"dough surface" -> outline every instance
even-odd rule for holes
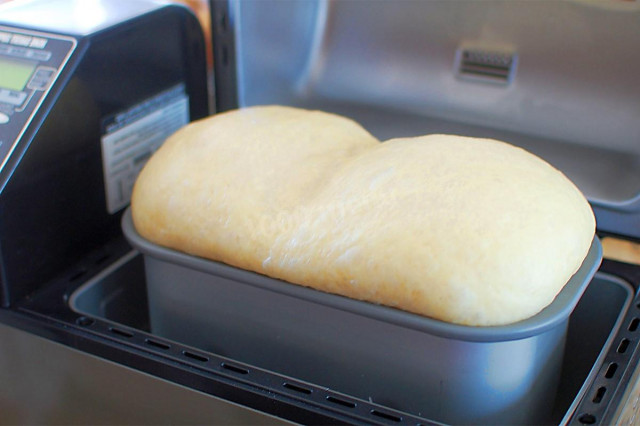
[[[132,215],[137,232],[154,243],[327,292],[390,306],[448,322],[466,325],[501,325],[528,318],[548,305],[582,263],[594,236],[595,220],[589,204],[580,192],[563,174],[541,159],[521,149],[499,141],[438,134],[380,142],[353,121],[336,115],[281,106],[259,106],[224,113],[190,124],[173,135],[151,158],[136,181],[132,198]]]

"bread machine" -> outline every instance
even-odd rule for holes
[[[135,173],[167,134],[188,121],[208,115],[204,43],[196,19],[182,7],[149,1],[28,1],[0,6],[0,147],[2,154],[0,208],[1,295],[0,324],[0,378],[6,390],[0,391],[0,408],[8,423],[272,423],[279,422],[318,423],[431,424],[445,421],[437,410],[402,410],[391,402],[356,395],[267,368],[230,354],[205,348],[178,307],[164,315],[173,332],[153,330],[142,256],[124,240],[119,223]],[[564,171],[592,202],[603,242],[613,237],[633,242],[640,240],[640,121],[640,90],[633,71],[640,65],[640,3],[614,0],[559,0],[550,2],[472,1],[308,1],[211,1],[216,111],[269,102],[322,109],[351,116],[380,138],[442,132],[497,138],[525,147]],[[571,315],[557,387],[545,422],[552,424],[634,423],[640,391],[637,348],[640,334],[639,265],[609,258],[605,243],[605,259]],[[484,404],[480,396],[467,404]]]

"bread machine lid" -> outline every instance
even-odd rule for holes
[[[593,205],[600,230],[640,238],[640,90],[636,71],[640,66],[640,3],[612,1],[594,2],[583,0],[547,2],[516,2],[497,0],[489,3],[464,0],[455,2],[332,2],[230,1],[223,25],[214,40],[228,52],[236,70],[229,79],[225,73],[216,74],[218,87],[237,90],[238,105],[281,104],[326,110],[352,117],[381,140],[434,133],[446,133],[500,139],[525,148],[560,169],[580,188]]]

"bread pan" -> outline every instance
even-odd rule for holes
[[[582,265],[551,304],[534,317],[509,325],[493,327],[473,327],[450,324],[399,310],[339,296],[292,284],[156,245],[141,237],[133,226],[130,209],[123,216],[123,231],[130,243],[144,255],[151,328],[154,334],[174,340],[196,345],[201,349],[229,357],[403,411],[447,423],[506,424],[544,423],[551,413],[560,375],[569,316],[600,264],[603,251],[596,237]]]

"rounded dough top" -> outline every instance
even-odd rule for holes
[[[155,243],[320,290],[390,306],[445,321],[467,325],[501,325],[528,318],[548,305],[582,263],[594,237],[595,221],[590,206],[578,189],[562,174],[541,159],[521,149],[499,141],[447,135],[432,135],[379,142],[353,121],[333,114],[267,105],[225,113],[189,125],[172,136],[148,162],[135,185],[132,201],[133,222],[141,235]]]

